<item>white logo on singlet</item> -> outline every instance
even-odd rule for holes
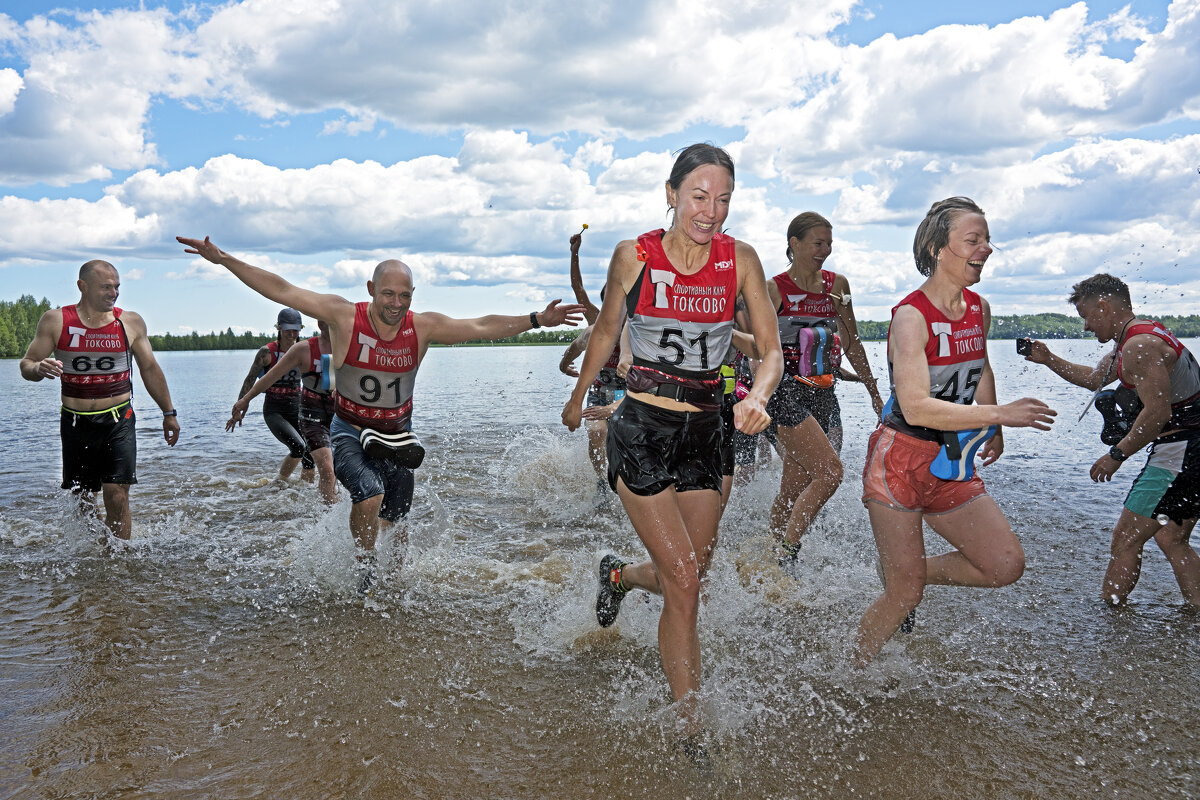
[[[673,286],[676,277],[673,271],[655,269],[651,268],[649,271],[651,280],[655,289],[655,308],[665,309],[669,307],[666,291],[667,286]]]
[[[952,331],[952,324],[944,322],[932,322],[931,327],[933,334],[938,338],[938,357],[948,357],[950,354],[950,344],[949,342]]]
[[[370,350],[378,344],[377,340],[361,332],[358,334],[357,341],[361,346],[358,361],[365,363],[369,363],[370,355]]]
[[[801,305],[807,296],[805,292],[804,294],[794,295],[789,295],[787,296],[790,306],[789,310],[794,311],[800,310]]]
[[[74,348],[78,347],[80,345],[81,337],[87,334],[87,329],[68,326],[68,332],[71,337],[69,347]]]

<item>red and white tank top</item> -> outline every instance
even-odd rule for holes
[[[81,321],[75,306],[64,306],[62,328],[55,350],[55,358],[62,362],[61,391],[63,396],[82,399],[100,399],[125,395],[132,391],[130,357],[127,338],[123,326],[119,321],[122,309],[113,308],[114,321],[99,328],[87,328]]]
[[[627,300],[631,349],[635,367],[648,367],[681,377],[707,378],[718,369],[731,343],[737,288],[734,239],[724,234],[713,235],[708,262],[691,276],[679,273],[669,261],[662,246],[662,229],[638,237],[638,257],[645,266]]]
[[[301,373],[297,370],[292,368],[266,390],[268,399],[288,401],[293,400],[300,394]],[[276,340],[267,343],[264,348],[269,352],[270,359],[269,364],[260,373],[260,377],[278,362],[281,355],[279,351],[280,343]]]
[[[841,361],[841,345],[837,330],[838,316],[836,302],[831,295],[836,273],[821,269],[823,292],[810,292],[800,288],[786,271],[773,277],[781,299],[777,312],[779,334],[783,351],[785,375],[811,377],[834,374]]]
[[[986,364],[985,333],[982,300],[975,292],[964,288],[962,292],[967,311],[960,320],[950,320],[919,290],[912,292],[892,309],[892,318],[900,307],[908,305],[917,309],[925,319],[928,338],[924,349],[928,366],[931,397],[962,405],[972,405],[978,384]],[[904,419],[899,403],[896,399],[893,365],[889,357],[889,379],[892,397],[884,421],[888,426],[915,437],[928,440],[941,440],[938,432],[930,428],[909,425]]]
[[[1137,387],[1126,382],[1122,374],[1122,363],[1121,350],[1129,337],[1140,334],[1149,334],[1161,339],[1173,350],[1177,358],[1170,375],[1172,415],[1166,425],[1167,430],[1179,428],[1200,428],[1200,366],[1192,353],[1164,326],[1158,321],[1140,321],[1129,326],[1117,350],[1117,376],[1123,386],[1132,389]]]
[[[343,365],[336,370],[336,414],[348,423],[388,433],[406,430],[411,421],[412,401],[419,351],[411,310],[406,312],[396,336],[390,340],[381,340],[371,324],[368,312],[369,302],[358,302],[356,306],[354,326]]]

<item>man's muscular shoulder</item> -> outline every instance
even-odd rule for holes
[[[63,311],[61,307],[58,308],[52,308],[45,311],[39,321],[39,326],[51,327],[57,331],[61,331],[63,320]]]

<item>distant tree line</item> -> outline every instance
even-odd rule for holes
[[[541,330],[525,332],[514,336],[493,340],[472,340],[462,343],[463,345],[480,346],[519,344],[569,344],[580,333],[580,329],[568,329],[566,330]]]
[[[148,337],[152,347],[156,351],[226,350],[255,350],[276,338],[275,334],[247,332],[236,334],[228,327],[225,331],[202,334],[193,331],[189,334],[170,334],[152,335]]]
[[[34,337],[39,319],[50,307],[49,299],[43,298],[40,302],[30,295],[23,295],[16,302],[0,301],[0,357],[8,358],[21,357]]]

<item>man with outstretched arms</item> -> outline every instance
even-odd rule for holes
[[[94,259],[81,266],[77,282],[81,297],[77,305],[48,310],[40,319],[35,336],[19,366],[25,380],[60,379],[62,403],[60,429],[63,452],[63,487],[79,494],[81,503],[93,503],[93,492],[102,491],[107,529],[116,537],[129,540],[131,529],[129,487],[136,482],[135,414],[132,405],[131,356],[136,360],[145,388],[163,412],[163,430],[167,445],[174,446],[181,430],[164,375],[155,359],[140,315],[115,307],[120,285],[117,269],[107,262]]]
[[[1068,382],[1097,392],[1115,378],[1133,409],[1125,420],[1106,414],[1105,439],[1112,447],[1091,466],[1090,475],[1094,481],[1109,481],[1125,460],[1151,444],[1148,460],[1129,491],[1112,537],[1111,557],[1103,584],[1103,598],[1112,605],[1123,604],[1139,579],[1142,548],[1153,537],[1171,564],[1182,593],[1189,605],[1200,606],[1200,558],[1189,542],[1190,533],[1200,515],[1200,365],[1186,347],[1160,323],[1134,315],[1128,286],[1117,277],[1102,273],[1076,284],[1068,300],[1100,342],[1115,341],[1114,349],[1094,367],[1072,363],[1053,354],[1043,342],[1032,340],[1026,360],[1045,365]],[[1099,393],[1095,401],[1099,409],[1106,398]]]
[[[360,439],[365,431],[390,435],[410,430],[413,407],[412,393],[416,372],[430,343],[453,344],[474,339],[500,339],[542,326],[577,325],[583,308],[576,304],[560,306],[557,299],[541,311],[517,316],[492,315],[471,319],[456,319],[434,312],[413,313],[410,309],[414,288],[410,267],[395,259],[379,262],[366,286],[371,301],[354,303],[338,295],[318,293],[295,286],[282,277],[246,263],[217,248],[207,237],[203,240],[177,237],[187,250],[226,268],[255,292],[328,323],[336,388],[336,415],[331,425],[335,475],[351,495],[350,529],[355,542],[367,555],[373,551],[382,519],[390,524],[402,519],[411,506],[414,479],[411,468],[401,465],[405,458],[368,457]]]

